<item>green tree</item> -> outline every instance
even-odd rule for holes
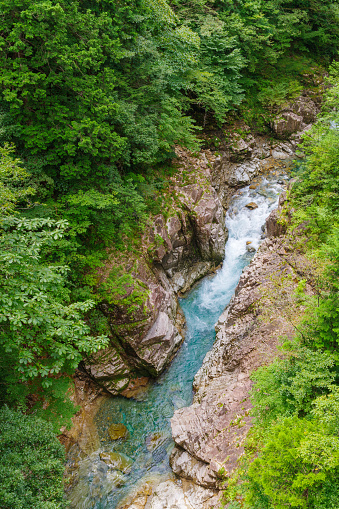
[[[110,0],[89,2],[6,0],[2,4],[0,18],[1,65],[2,71],[0,82],[3,100],[3,136],[14,140],[20,151],[40,158],[45,172],[52,176],[57,190],[64,192],[71,182],[79,184],[85,176],[87,187],[99,183],[109,183],[114,165],[150,163],[169,157],[174,143],[194,144],[191,119],[181,114],[182,106],[180,89],[184,88],[190,69],[196,66],[194,51],[199,39],[187,29],[175,26],[175,17],[165,2],[140,2],[132,0],[124,4]],[[158,17],[152,14],[157,9]],[[31,164],[34,170],[34,157]]]
[[[34,189],[26,184],[30,174],[23,168],[20,159],[14,157],[15,147],[5,143],[5,147],[0,147],[0,215],[2,216],[14,214],[17,203],[20,202],[25,203],[29,197],[35,193]]]
[[[258,500],[258,493],[264,494],[269,503],[269,507],[280,509],[287,507],[306,508],[316,508],[320,502],[325,503],[327,499],[335,497],[336,502],[339,503],[339,484],[338,480],[339,468],[339,439],[337,434],[330,433],[328,428],[323,425],[324,415],[321,415],[320,423],[298,418],[297,416],[286,418],[271,428],[268,439],[258,457],[250,465],[248,471],[248,482],[249,489],[246,496],[246,500],[250,506]],[[332,485],[331,497],[329,497],[328,488]],[[329,400],[326,407],[331,406]]]
[[[68,290],[66,284],[67,267],[49,265],[42,262],[42,249],[50,246],[63,235],[67,225],[63,222],[39,219],[31,220],[13,217],[3,218],[1,226],[0,247],[0,319],[2,359],[1,363],[11,366],[11,370],[6,379],[10,390],[16,391],[17,382],[27,382],[37,379],[42,379],[42,387],[48,387],[51,382],[49,377],[64,373],[72,373],[84,355],[98,350],[107,344],[106,336],[92,337],[89,333],[89,328],[81,317],[95,305],[93,301],[70,303]]]
[[[18,411],[11,410],[7,407],[2,407],[0,411],[0,451],[1,455],[0,476],[0,505],[2,509],[63,509],[69,506],[64,499],[63,479],[64,461],[65,457],[63,447],[56,438],[50,424],[43,420],[31,415],[27,416]]]

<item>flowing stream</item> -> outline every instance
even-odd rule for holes
[[[247,187],[238,191],[234,196],[226,218],[226,225],[229,231],[229,238],[226,244],[224,262],[222,267],[215,275],[206,277],[189,292],[180,302],[186,318],[187,331],[185,340],[170,366],[143,394],[138,400],[115,397],[104,402],[96,416],[96,421],[101,442],[101,449],[80,463],[79,474],[79,482],[70,497],[76,509],[115,509],[137,483],[156,478],[171,478],[173,474],[169,466],[169,455],[174,445],[171,436],[170,420],[175,410],[192,404],[192,383],[195,375],[201,366],[206,353],[211,349],[215,338],[214,325],[230,300],[244,268],[250,261],[259,245],[262,237],[262,226],[272,209],[276,208],[279,194],[284,186],[288,175],[281,174],[262,177],[255,179],[258,185],[254,190]],[[123,423],[128,429],[128,438],[112,442],[108,435],[108,426],[113,423]],[[121,463],[120,470],[111,469],[99,457],[104,452],[114,452]],[[259,206],[252,211],[245,206],[250,202],[254,202]]]

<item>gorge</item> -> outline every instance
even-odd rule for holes
[[[335,509],[339,507],[339,67],[339,0],[2,0],[0,11],[0,465],[0,508],[5,509]]]
[[[174,498],[177,507],[186,508],[195,507],[199,508],[212,507],[218,498],[216,489],[220,487],[218,472],[223,464],[223,460],[211,469],[205,458],[197,459],[196,451],[191,455],[183,451],[182,446],[192,453],[190,446],[182,440],[183,430],[180,415],[192,401],[192,383],[195,376],[195,386],[199,382],[200,368],[206,354],[212,346],[215,339],[214,326],[222,312],[230,301],[243,270],[253,257],[264,237],[265,220],[278,203],[278,197],[288,182],[291,150],[283,160],[275,160],[276,167],[251,179],[252,183],[235,192],[229,199],[229,206],[226,216],[226,226],[229,233],[222,268],[199,283],[180,302],[186,321],[186,334],[184,342],[167,370],[133,399],[121,397],[105,400],[95,418],[100,438],[100,448],[80,462],[78,483],[71,495],[74,507],[90,508],[95,507],[140,507],[135,505],[126,505],[123,498],[131,499],[133,493],[146,484],[148,494],[155,488],[155,495],[150,497],[146,507],[167,507],[170,501],[157,494],[162,492],[164,482],[169,489],[164,491],[170,499]],[[199,491],[187,506],[182,489],[172,484],[174,479],[169,466],[169,455],[173,471],[180,476],[195,481],[189,488]],[[123,423],[129,432],[126,438],[112,442],[108,435],[109,423]],[[172,431],[175,441],[180,447],[173,450],[170,423],[174,410],[176,414],[172,420]],[[208,402],[210,410],[225,406],[219,401]],[[122,473],[116,460],[121,457],[128,465]],[[184,416],[183,421],[198,432],[197,424]],[[225,383],[225,390],[232,391],[229,379]],[[208,434],[219,428],[213,424]],[[111,452],[116,461],[109,460]],[[207,354],[204,365],[209,363]],[[246,383],[244,395],[246,400]]]

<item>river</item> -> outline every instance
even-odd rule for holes
[[[262,226],[272,209],[276,208],[279,195],[288,176],[283,174],[256,178],[257,188],[249,187],[236,191],[226,216],[226,225],[229,231],[229,238],[226,244],[223,266],[215,275],[206,277],[189,292],[180,302],[186,318],[186,338],[170,366],[137,400],[117,397],[106,400],[97,413],[96,420],[101,442],[101,449],[80,462],[79,475],[79,482],[70,497],[74,507],[78,509],[116,509],[120,503],[137,484],[156,479],[161,480],[171,478],[173,474],[169,466],[169,455],[174,445],[171,436],[170,420],[175,410],[193,403],[192,382],[206,354],[212,347],[215,337],[214,325],[230,300],[244,268],[251,260],[263,237]],[[128,438],[112,442],[109,438],[107,430],[111,423],[124,423],[128,429]],[[109,468],[99,457],[104,452],[114,452],[120,463],[120,471]],[[257,208],[251,210],[245,206],[250,202],[255,202]]]

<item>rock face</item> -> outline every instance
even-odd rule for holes
[[[218,155],[206,150],[196,158],[177,148],[179,169],[170,184],[168,208],[151,218],[142,238],[137,252],[112,252],[106,265],[97,275],[97,291],[101,299],[101,312],[106,317],[111,339],[109,347],[87,359],[82,367],[99,385],[114,395],[135,396],[139,388],[145,386],[149,376],[157,376],[171,360],[183,337],[184,318],[178,306],[178,293],[188,291],[193,284],[222,261],[227,234],[224,225],[224,212],[235,189],[248,184],[260,173],[267,171],[279,164],[285,166],[294,155],[301,133],[314,118],[317,110],[313,102],[300,97],[297,102],[280,112],[272,127],[278,139],[273,142],[264,136],[253,137],[248,128]],[[251,385],[250,374],[255,368],[271,359],[276,353],[276,345],[281,334],[292,334],[291,325],[282,314],[273,313],[268,321],[259,321],[264,309],[270,309],[263,296],[271,284],[270,277],[279,274],[293,274],[295,281],[302,270],[299,258],[292,256],[287,242],[283,239],[284,226],[277,222],[278,212],[274,211],[266,221],[266,239],[251,264],[244,272],[231,302],[216,326],[217,338],[213,348],[207,355],[194,381],[195,395],[193,405],[177,410],[172,420],[172,432],[176,445],[170,459],[173,472],[182,479],[162,482],[153,490],[148,486],[136,495],[127,509],[219,509],[219,491],[226,475],[233,470],[242,451],[242,443],[251,424],[249,413],[251,406],[248,396]],[[96,409],[98,403],[104,396],[94,390],[89,378],[82,373],[77,378],[76,402],[82,405],[73,434],[65,431],[61,439],[68,445],[79,443],[80,454],[86,454],[97,448],[98,436],[92,421],[85,423],[83,417],[87,410]],[[109,465],[122,465],[122,459],[110,456],[104,460]],[[82,384],[87,384],[88,398],[81,393]],[[93,391],[93,404],[86,404]],[[255,249],[248,244],[247,250]]]
[[[83,364],[87,373],[112,394],[126,393],[136,376],[158,376],[172,359],[183,338],[181,330],[183,317],[178,307],[177,295],[181,291],[186,291],[199,279],[220,263],[223,257],[227,234],[224,223],[224,210],[215,189],[211,186],[210,162],[205,153],[196,158],[178,149],[179,167],[168,197],[168,210],[151,218],[136,253],[112,253],[107,264],[98,275],[98,292],[102,299],[100,307],[107,320],[112,341],[108,348],[93,355]]]
[[[232,194],[232,188],[237,188],[248,185],[258,174],[276,165],[277,161],[284,161],[295,157],[295,153],[302,134],[308,130],[314,121],[319,110],[319,106],[310,98],[302,95],[295,102],[285,105],[276,115],[270,126],[276,139],[272,142],[267,136],[259,135],[253,136],[248,126],[240,124],[241,135],[230,133],[232,139],[215,159],[212,174],[212,182],[224,206],[228,206],[229,199]]]
[[[70,398],[76,406],[79,406],[79,410],[76,415],[72,418],[73,424],[71,430],[64,427],[61,429],[61,433],[58,438],[65,447],[66,453],[75,443],[81,454],[89,455],[99,447],[99,438],[96,426],[94,424],[93,419],[100,405],[107,396],[103,394],[102,389],[96,384],[91,381],[85,373],[77,370],[74,377],[70,381],[74,383],[73,388],[70,394]]]
[[[316,104],[308,97],[300,96],[293,104],[289,104],[285,109],[281,110],[274,121],[273,121],[271,126],[277,137],[284,139],[295,133],[302,131],[306,128],[311,126],[311,125],[315,120],[318,110]]]
[[[251,425],[249,392],[252,385],[250,373],[261,365],[269,362],[277,355],[276,348],[280,335],[291,337],[294,332],[290,318],[295,288],[307,265],[302,255],[295,250],[288,239],[284,237],[276,218],[279,212],[275,212],[275,220],[272,213],[266,224],[266,238],[251,263],[243,272],[233,298],[216,325],[217,336],[213,348],[206,356],[203,363],[194,380],[195,397],[191,406],[177,410],[171,421],[172,433],[176,446],[171,457],[171,464],[174,472],[202,487],[220,489],[222,480],[234,470],[243,451],[243,442]],[[281,208],[286,196],[282,196],[280,202]],[[293,276],[288,279],[289,283],[284,282],[287,275]]]

